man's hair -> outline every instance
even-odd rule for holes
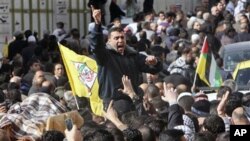
[[[247,94],[246,92],[242,98],[242,105],[249,107],[250,107],[250,92],[247,92]]]
[[[140,13],[134,14],[134,17],[133,15],[132,19],[134,22],[139,22],[143,20],[144,18],[144,13],[142,12],[138,12]]]
[[[128,125],[129,127],[134,128],[140,127],[140,126],[144,124],[144,120],[140,117],[138,115],[136,111],[129,111],[131,112],[124,113],[121,117],[122,122]]]
[[[167,112],[167,108],[169,107],[169,103],[166,102],[161,99],[161,96],[156,96],[158,97],[154,97],[150,102],[155,109],[157,113],[157,114],[161,114],[159,115],[160,117],[162,113],[163,114]]]
[[[24,71],[23,68],[19,67],[14,67],[13,71],[12,71],[15,77],[16,76],[20,76],[21,77],[22,76],[24,72],[22,71]]]
[[[227,92],[225,91],[229,91],[229,94],[233,93],[232,92],[231,88],[228,86],[220,86],[217,93],[217,100],[218,98],[222,98],[222,96]]]
[[[49,130],[51,131],[45,131],[42,136],[42,141],[62,141],[65,137],[63,133],[59,131],[53,130]]]
[[[141,132],[143,140],[144,141],[155,141],[156,139],[156,137],[154,131],[149,127],[145,125],[141,126],[138,130]]]
[[[224,132],[219,134],[218,134],[216,138],[216,141],[230,141],[230,133],[228,132]]]
[[[140,131],[137,129],[128,128],[124,130],[123,131],[124,136],[125,140],[126,141],[144,141],[142,139],[142,135]]]
[[[242,105],[242,103],[240,99],[231,99],[231,98],[226,102],[225,107],[225,113],[230,117],[231,117],[234,110],[235,109],[238,107],[241,107]]]
[[[142,39],[147,39],[147,35],[146,31],[143,30],[139,32],[139,37]]]
[[[124,138],[122,131],[116,128],[107,128],[107,129],[114,137],[114,141],[125,141]]]
[[[153,56],[161,58],[162,54],[166,55],[165,54],[165,52],[164,48],[163,48],[159,46],[155,46],[151,47],[149,51],[150,51],[150,54],[155,55]]]
[[[108,37],[112,36],[111,35],[111,33],[116,32],[123,32],[123,29],[120,27],[113,27],[112,29],[111,27],[108,33]]]
[[[32,35],[32,31],[29,29],[27,29],[24,33],[26,39],[28,39],[28,37]]]
[[[156,97],[160,95],[159,88],[153,84],[149,84],[145,92],[145,95],[149,96],[148,97],[148,98],[152,98]]]
[[[95,122],[91,120],[88,121],[84,122],[84,123],[80,130],[83,135],[88,135],[86,134],[92,133],[99,128],[101,127]]]
[[[159,138],[160,133],[164,130],[166,123],[162,120],[155,119],[155,120],[150,121],[147,125],[153,130],[157,138],[158,136]]]
[[[231,88],[232,92],[234,92],[238,90],[238,87],[236,83],[233,79],[228,79],[223,82],[223,86],[227,86]]]
[[[216,136],[210,132],[209,131],[206,131],[202,132],[198,132],[194,134],[194,140],[192,141],[206,141],[215,140]]]
[[[151,37],[151,40],[155,42],[152,42],[156,45],[158,45],[162,43],[163,41],[162,42],[162,37],[155,34],[154,33]]]
[[[73,29],[72,28],[70,32],[74,39],[75,38],[80,38],[80,34],[79,30],[80,29],[74,28]]]
[[[207,117],[205,118],[207,119],[205,119],[203,124],[204,128],[208,130],[209,131],[214,134],[218,134],[224,132],[225,132],[225,124],[222,118],[217,115],[211,115]]]
[[[11,100],[9,101],[17,102],[21,102],[22,101],[21,96],[21,92],[17,89],[12,89],[8,90],[8,91],[5,98]]]
[[[176,18],[176,14],[173,12],[168,12],[164,15],[167,17],[171,17]]]
[[[5,94],[4,94],[3,90],[0,89],[0,103],[4,102],[5,98]],[[1,131],[1,130],[0,129],[0,131]]]
[[[191,108],[194,102],[194,98],[191,96],[185,96],[181,97],[178,101],[178,104],[186,111],[191,111]]]
[[[210,101],[210,114],[218,114],[217,109],[218,105],[220,101],[218,100],[214,100]]]
[[[37,63],[41,63],[40,62],[39,58],[35,57],[31,59],[32,60],[29,60],[28,64],[30,68],[33,64]]]
[[[192,52],[191,48],[186,48],[188,47],[184,48],[181,50],[181,54],[187,54],[191,52]]]
[[[14,68],[18,68],[18,67],[22,68],[23,66],[23,57],[19,54],[17,54],[13,57],[12,62],[12,66],[14,66]]]
[[[162,14],[165,16],[165,15],[164,11],[159,11],[158,13],[158,17],[161,13]]]
[[[118,18],[114,18],[112,22],[117,22],[115,21],[121,22],[121,18],[117,17]]]
[[[166,130],[160,133],[159,137],[159,141],[181,141],[181,137],[184,136],[184,132],[181,130],[173,129],[169,129],[167,130]]]
[[[57,27],[58,28],[64,28],[64,23],[62,22],[58,22],[56,23]]]
[[[88,134],[85,135],[87,136],[84,136],[84,141],[114,141],[114,138],[112,134],[106,130],[102,129],[98,129],[93,132]]]
[[[184,92],[188,92],[188,86],[185,84],[179,84],[176,86],[176,90],[177,94],[180,94]]]

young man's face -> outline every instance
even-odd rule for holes
[[[41,69],[41,64],[37,62],[35,63],[33,63],[30,69],[35,72]]]
[[[164,20],[165,18],[165,14],[164,13],[160,13],[159,15],[159,19]]]
[[[56,66],[55,64],[54,73],[55,75],[59,77],[64,75],[64,69],[62,65],[61,64],[57,64]]]
[[[198,30],[199,31],[201,27],[200,23],[199,22],[195,22],[193,28],[194,29]]]
[[[223,11],[224,7],[222,3],[218,3],[217,8],[220,12]]]
[[[116,20],[115,22],[114,20],[114,26],[116,27],[120,27],[121,25],[121,21]]]
[[[109,39],[108,38],[108,43],[118,52],[123,55],[126,45],[126,43],[125,34],[122,32],[115,31],[111,33]]]
[[[33,81],[33,83],[34,81],[36,85],[41,85],[43,81],[47,80],[45,79],[45,75],[44,75],[43,71],[37,71],[34,76]]]

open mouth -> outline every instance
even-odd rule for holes
[[[123,49],[125,47],[123,45],[119,45],[118,44],[117,49]]]

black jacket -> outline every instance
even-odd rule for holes
[[[108,100],[113,99],[118,97],[117,90],[118,89],[123,87],[122,80],[121,80],[123,75],[127,75],[131,80],[133,86],[136,92],[137,92],[138,85],[141,83],[139,77],[142,71],[143,72],[149,72],[154,74],[159,72],[162,68],[162,65],[160,61],[154,66],[149,66],[145,64],[145,62],[146,56],[143,55],[138,53],[131,48],[132,47],[127,47],[125,50],[124,55],[122,55],[117,52],[108,45],[107,44],[106,46],[104,41],[103,36],[100,25],[96,25],[95,30],[95,32],[92,32],[90,37],[91,45],[92,50],[93,48],[94,57],[97,62],[98,66],[98,71],[99,91],[99,95],[103,100],[107,99]]]
[[[110,23],[113,22],[114,19],[117,18],[121,19],[121,16],[125,16],[126,15],[115,2],[112,1],[109,8],[110,12]]]
[[[173,129],[175,127],[179,125],[183,125],[183,120],[182,116],[184,113],[183,109],[177,104],[174,104],[169,107],[168,122],[167,128],[169,129]]]

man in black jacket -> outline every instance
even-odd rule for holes
[[[157,60],[155,56],[147,56],[139,54],[130,47],[127,46],[126,43],[125,35],[122,28],[119,27],[111,28],[108,35],[108,40],[105,46],[105,44],[101,27],[101,11],[92,7],[93,15],[95,22],[95,30],[91,34],[91,47],[92,47],[95,59],[98,65],[98,70],[99,92],[99,96],[104,100],[104,104],[111,99],[116,99],[122,97],[122,94],[117,93],[118,89],[122,88],[123,84],[122,83],[122,76],[124,75],[128,76],[131,80],[132,85],[136,93],[138,92],[138,87],[141,82],[140,81],[139,76],[141,72],[146,72],[154,74],[159,72],[162,68],[161,62]]]

